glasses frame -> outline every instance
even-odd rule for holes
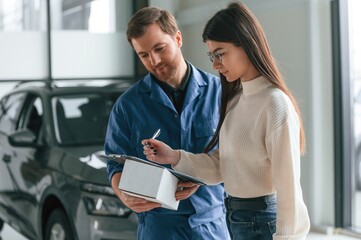
[[[215,60],[219,62],[220,63],[222,63],[222,56],[226,51],[227,53],[228,48],[225,48],[211,52],[207,52],[207,56],[208,56],[210,61],[212,62],[210,63],[214,63]]]

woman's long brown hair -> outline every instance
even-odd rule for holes
[[[257,70],[269,81],[276,87],[285,93],[291,100],[299,118],[300,124],[300,151],[303,155],[305,151],[305,138],[301,115],[296,101],[286,85],[284,80],[277,67],[275,61],[272,56],[263,30],[257,19],[253,14],[246,6],[239,2],[234,2],[229,4],[227,8],[219,11],[207,22],[202,35],[204,43],[208,40],[231,43],[244,49],[248,57]],[[240,80],[233,82],[228,82],[220,72],[222,91],[220,115],[220,119],[217,128],[213,137],[204,150],[206,153],[213,149],[219,142],[219,132],[225,118],[228,101],[233,98],[237,90],[241,87]]]

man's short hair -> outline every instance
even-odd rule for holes
[[[127,36],[128,42],[132,45],[131,39],[136,38],[143,36],[149,26],[155,23],[157,23],[164,32],[172,36],[176,34],[178,30],[178,27],[174,16],[169,12],[160,8],[156,7],[145,7],[136,12],[128,23]]]

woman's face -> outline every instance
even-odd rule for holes
[[[206,43],[209,50],[208,54],[211,60],[213,60],[213,68],[217,70],[225,76],[228,82],[232,82],[239,79],[242,81],[248,81],[253,79],[259,76],[260,74],[255,68],[248,57],[246,53],[242,47],[238,47],[228,42],[220,42],[211,40],[207,40]]]

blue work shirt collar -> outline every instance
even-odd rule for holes
[[[175,111],[176,111],[172,103],[166,94],[155,80],[153,75],[147,74],[144,78],[142,82],[140,87],[140,91],[145,92],[149,92],[151,98],[155,101],[159,103],[167,106]],[[197,71],[193,65],[187,62],[191,69],[187,88],[186,93],[183,105],[183,109],[197,97],[200,93],[200,88],[205,86],[208,84],[204,80],[202,75]]]

